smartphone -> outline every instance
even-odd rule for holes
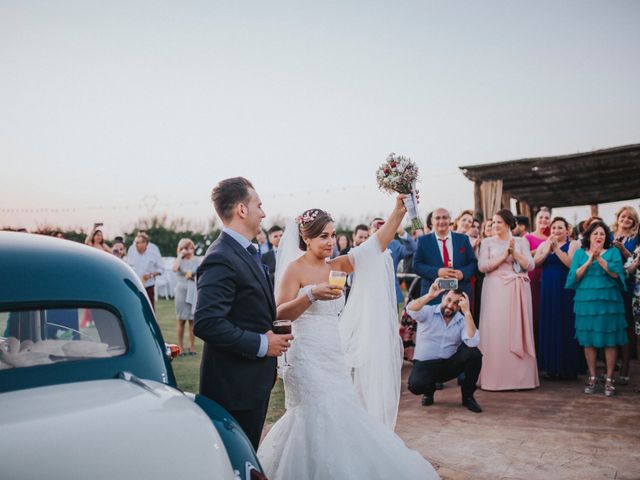
[[[437,281],[438,288],[446,290],[454,290],[458,288],[458,281],[457,279],[445,278],[439,278],[435,281]]]

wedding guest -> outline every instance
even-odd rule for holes
[[[477,326],[479,317],[480,307],[481,299],[480,301],[483,274],[476,269],[471,278],[472,300],[471,310]],[[475,254],[478,258],[481,241],[480,234],[480,221],[474,218],[471,225],[466,233],[469,238],[472,247]]]
[[[416,344],[413,359],[413,363],[408,382],[408,390],[417,395],[423,394],[422,406],[431,406],[434,402],[434,395],[437,383],[443,383],[464,374],[464,378],[461,383],[462,404],[475,414],[483,411],[473,396],[482,364],[482,355],[477,347],[480,340],[480,336],[473,319],[467,295],[461,290],[449,290],[442,298],[442,302],[437,305],[429,305],[433,300],[442,294],[443,290],[439,289],[437,283],[432,283],[427,294],[411,302],[407,307],[407,314],[417,321]]]
[[[413,264],[414,272],[422,277],[422,287],[421,291],[423,295],[427,293],[432,283],[439,278],[457,279],[459,287],[471,298],[472,294],[470,280],[477,267],[477,260],[467,236],[450,230],[450,214],[445,208],[439,208],[433,211],[433,221],[434,231],[419,238]],[[441,298],[432,299],[432,303],[439,303]]]
[[[568,236],[569,232],[568,222],[563,217],[555,217],[551,222],[550,230],[551,236],[537,250],[534,260],[537,267],[541,267],[542,271],[541,280],[541,293],[538,356],[538,364],[540,369],[546,372],[548,378],[574,379],[579,372],[581,364],[580,359],[581,354],[579,346],[575,339],[575,318],[573,312],[573,301],[574,291],[564,288],[571,263],[568,254],[570,243]]]
[[[276,264],[276,256],[280,241],[284,231],[283,228],[278,225],[274,225],[267,232],[269,243],[271,245],[271,249],[266,253],[261,256],[261,262],[269,268],[269,276],[273,284],[275,274]]]
[[[112,254],[121,259],[123,259],[125,255],[126,251],[126,249],[123,238],[124,237],[118,236],[114,238],[112,249]]]
[[[164,269],[162,258],[155,250],[149,248],[149,236],[145,233],[139,233],[136,237],[134,243],[134,249],[129,249],[126,259],[127,262],[141,279],[146,291],[152,307],[155,311],[155,278],[163,273]]]
[[[606,363],[606,378],[604,394],[611,397],[616,392],[613,377],[618,348],[627,342],[625,311],[621,292],[625,290],[622,258],[618,249],[612,248],[610,230],[603,221],[593,221],[585,231],[581,247],[574,255],[565,287],[575,290],[574,305],[576,337],[579,344],[583,347],[589,373],[583,392],[589,394],[595,393],[597,382],[596,368],[597,348],[604,348]]]
[[[360,224],[355,227],[352,235],[353,243],[353,247],[357,247],[369,238],[369,229],[365,224]]]
[[[255,241],[256,239],[255,247],[260,255],[262,255],[268,252],[270,248],[267,241],[267,237],[261,228],[257,235],[256,233]]]
[[[550,211],[547,207],[541,207],[536,215],[535,222],[535,229],[533,233],[524,235],[530,246],[531,255],[535,256],[537,248],[549,237],[549,226],[551,218]],[[534,339],[537,339],[538,333],[540,297],[541,268],[536,268],[529,272],[530,283],[531,287],[533,324],[534,332]]]
[[[573,261],[573,256],[578,249],[582,248],[582,241],[585,231],[592,222],[597,221],[603,221],[602,217],[596,216],[592,216],[578,223],[578,234],[577,239],[572,242],[569,248],[569,258]]]
[[[482,390],[492,390],[532,389],[539,386],[538,374],[533,334],[531,298],[531,293],[527,271],[534,269],[534,262],[531,256],[528,242],[524,239],[512,237],[511,231],[515,224],[513,214],[507,209],[501,209],[493,217],[493,228],[495,235],[484,240],[481,245],[478,267],[485,275],[482,291],[482,305],[480,323],[482,327],[482,336],[479,347],[483,355],[483,366],[479,380]]]
[[[639,235],[638,231],[640,222],[637,211],[632,206],[623,206],[615,212],[615,220],[611,228],[612,232],[612,245],[620,251],[623,263],[631,257],[639,242]],[[635,330],[635,324],[632,305],[632,301],[635,284],[635,280],[634,276],[627,276],[626,281],[626,290],[622,294],[625,306],[625,314],[627,321],[627,330],[628,340],[627,344],[621,347],[621,366],[618,379],[619,385],[627,385],[629,382],[629,368],[632,355],[637,352],[637,338]]]
[[[632,316],[635,324],[636,344],[637,349],[639,349],[638,340],[640,329],[640,244],[638,244],[625,264],[625,272],[627,279],[627,285],[633,282],[632,300],[631,304],[632,308]]]
[[[177,321],[177,332],[178,344],[181,352],[184,352],[184,341],[185,325],[188,324],[189,344],[188,355],[196,355],[195,346],[195,338],[193,330],[194,312],[196,293],[195,275],[200,262],[194,255],[195,249],[195,244],[190,238],[182,238],[179,242],[177,248],[177,256],[173,263],[172,270],[176,274],[175,299],[175,306]]]
[[[102,223],[95,223],[92,229],[88,234],[85,240],[85,244],[98,249],[106,252],[111,253],[111,249],[104,240],[103,232],[100,228],[102,225]]]
[[[357,247],[366,241],[369,237],[369,226],[362,224],[358,224],[355,228],[352,235],[353,243],[353,247]],[[353,280],[353,273],[350,273],[347,277],[346,285],[345,290],[345,298],[348,298]]]
[[[137,250],[135,243],[135,239],[139,235],[143,235],[148,239],[147,250],[157,256],[162,257],[159,247],[154,243],[149,240],[149,235],[146,231],[141,229],[137,231],[136,237],[134,237],[134,242],[129,247],[127,251],[127,256],[129,256]]]
[[[456,218],[453,225],[452,230],[458,233],[467,233],[467,230],[471,227],[474,218],[472,210],[463,210]]]
[[[351,241],[348,235],[344,233],[336,235],[336,245],[333,252],[332,259],[340,255],[344,255],[348,253],[351,248]]]
[[[514,217],[516,222],[516,227],[513,229],[512,234],[517,237],[521,237],[526,236],[529,232],[530,224],[528,216],[524,215],[517,215]]]
[[[479,249],[481,241],[480,234],[480,221],[474,218],[471,225],[466,233],[469,238],[472,247],[477,256],[478,252],[479,254]]]
[[[489,220],[486,220],[482,223],[480,231],[481,235],[481,239],[489,238],[489,237],[493,236],[492,219],[487,219]]]
[[[432,219],[433,215],[433,212],[431,212],[427,214],[425,223],[424,232],[422,233],[426,234],[431,233],[433,229],[433,223]]]

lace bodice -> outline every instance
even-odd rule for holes
[[[293,323],[293,331],[294,339],[287,355],[290,366],[284,372],[286,408],[293,408],[305,399],[317,398],[326,394],[332,390],[327,388],[327,384],[332,384],[336,387],[351,389],[350,379],[341,344],[338,326],[338,317],[344,306],[346,300],[342,297],[338,299],[315,302],[297,319]],[[299,296],[305,295],[312,286],[305,286],[299,290]]]

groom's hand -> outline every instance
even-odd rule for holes
[[[292,334],[283,335],[275,334],[271,329],[264,334],[267,336],[268,343],[268,347],[267,351],[266,356],[273,357],[279,356],[288,350],[290,342],[294,338]]]

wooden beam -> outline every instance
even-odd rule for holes
[[[474,212],[475,216],[481,223],[484,221],[484,217],[482,209],[481,192],[481,182],[474,182]]]

